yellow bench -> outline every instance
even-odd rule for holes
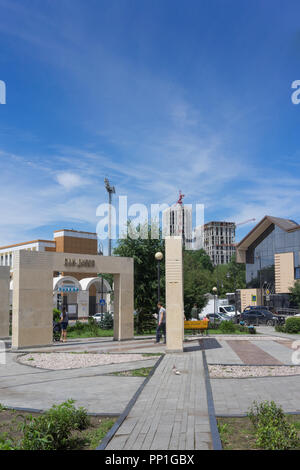
[[[199,330],[203,332],[208,329],[208,325],[209,321],[207,320],[197,320],[193,321],[184,321],[184,329],[187,330]]]

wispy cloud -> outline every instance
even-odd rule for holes
[[[48,93],[50,82],[60,95],[55,102],[47,102],[47,119],[39,109],[31,109],[32,128],[26,129],[25,115],[22,129],[6,124],[1,127],[0,136],[15,140],[9,147],[1,143],[0,154],[1,185],[0,206],[1,228],[0,243],[22,240],[26,232],[62,222],[85,224],[90,231],[97,226],[96,207],[107,199],[102,180],[107,176],[117,188],[117,195],[127,195],[130,203],[172,203],[177,200],[179,188],[185,193],[187,203],[205,203],[206,216],[241,221],[254,217],[258,220],[266,214],[298,218],[298,186],[296,153],[285,159],[285,170],[278,163],[283,156],[278,149],[277,165],[265,163],[264,149],[258,148],[264,136],[264,122],[274,117],[268,108],[262,108],[264,90],[258,88],[259,99],[245,101],[247,83],[248,61],[245,65],[246,73],[237,70],[236,82],[224,91],[217,87],[222,85],[213,53],[206,51],[197,35],[194,52],[183,48],[169,71],[163,59],[157,60],[158,49],[154,50],[141,30],[132,32],[134,49],[129,52],[113,39],[115,31],[108,23],[93,29],[93,12],[80,1],[19,1],[0,0],[0,33],[7,39],[15,56],[34,64],[33,69],[52,76],[44,85]],[[122,15],[126,9],[120,2],[113,6],[104,8],[105,1],[101,6],[109,19],[116,13],[120,28],[128,32],[122,23]],[[175,70],[188,51],[192,58],[189,70]],[[265,178],[260,177],[262,166],[272,166]],[[200,70],[199,81],[184,79]],[[224,86],[230,79],[229,68],[224,71]],[[46,131],[39,132],[40,120],[44,121]],[[46,98],[36,91],[36,103]],[[179,34],[177,46],[182,46],[184,40]],[[52,121],[53,133],[48,130],[48,121]],[[209,46],[210,31],[203,44]],[[238,80],[243,82],[242,89],[237,90]],[[26,145],[15,145],[21,140],[26,141]],[[145,60],[148,51],[152,59]],[[92,2],[95,9],[98,2]]]
[[[85,180],[79,175],[74,173],[68,172],[61,172],[56,175],[56,178],[59,184],[64,188],[69,191],[70,190],[75,190],[82,186],[85,186],[89,182]]]

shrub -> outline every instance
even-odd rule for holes
[[[134,326],[138,334],[142,334],[147,332],[150,333],[156,328],[157,324],[157,319],[154,318],[153,313],[149,313],[141,311],[140,311],[135,315],[134,322]]]
[[[212,329],[213,331],[213,329],[218,330],[220,325],[220,323],[216,321],[215,322],[212,320],[210,320],[208,325],[208,329]]]
[[[287,319],[285,323],[285,332],[288,333],[300,333],[300,317],[291,317]]]
[[[55,308],[53,310],[53,320],[54,322],[58,322],[60,319],[61,314],[60,310],[59,310]]]
[[[109,330],[113,328],[113,318],[111,314],[107,312],[106,312],[103,317],[103,318],[100,322],[100,328],[105,330]]]
[[[285,325],[277,325],[276,323],[275,327],[275,331],[277,332],[281,332],[284,333],[286,332]]]
[[[22,450],[63,450],[72,448],[72,431],[86,429],[89,424],[89,418],[85,409],[81,408],[76,409],[73,400],[69,400],[59,405],[53,405],[51,409],[42,415],[36,418],[30,416],[26,418],[22,426],[23,436],[21,443]]]
[[[77,320],[73,326],[68,327],[69,332],[70,331],[75,331],[73,330],[80,331],[81,331],[85,329],[87,325],[84,323]]]
[[[4,433],[0,434],[0,450],[15,450],[15,447],[13,443],[9,438],[7,433]]]
[[[299,440],[297,432],[294,426],[287,421],[282,408],[278,406],[273,402],[265,401],[261,403],[254,402],[248,413],[249,418],[255,428],[256,442],[259,447],[268,450],[281,450],[294,449],[299,446]]]
[[[88,325],[85,327],[89,330],[93,336],[98,336],[99,334],[99,327],[96,321],[93,317],[89,317],[88,320]]]
[[[219,328],[221,332],[226,333],[234,333],[236,329],[235,326],[232,321],[222,321]]]

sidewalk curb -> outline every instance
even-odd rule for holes
[[[205,380],[207,399],[208,412],[210,424],[212,439],[213,450],[223,450],[221,441],[218,429],[213,398],[212,388],[211,387],[208,367],[206,357],[205,351],[201,344],[202,350],[202,355],[205,374]]]

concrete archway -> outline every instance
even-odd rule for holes
[[[64,305],[66,307],[69,314],[70,319],[78,319],[78,314],[79,296],[82,289],[78,279],[72,276],[66,275],[68,276],[59,276],[53,278],[53,307],[61,310]],[[68,285],[69,289],[64,291],[63,289],[68,287]],[[72,288],[76,290],[72,292]]]
[[[79,281],[82,288],[82,292],[86,292],[86,300],[88,301],[88,305],[89,315],[93,315],[99,313],[104,313],[111,310],[110,302],[111,298],[110,294],[112,290],[110,284],[101,275],[96,277],[84,278]],[[106,304],[103,305],[99,305],[102,298]]]
[[[82,288],[80,282],[75,277],[71,276],[61,276],[57,277],[54,277],[53,280],[53,291],[59,290],[57,289],[60,287],[62,287],[63,283],[68,282],[74,283],[76,287],[80,290],[82,290]]]
[[[53,293],[53,272],[67,272],[71,275],[80,273],[81,277],[92,272],[112,274],[114,281],[114,339],[119,341],[133,338],[133,313],[134,309],[133,294],[133,271],[134,267],[133,258],[119,257],[115,256],[111,257],[107,256],[56,252],[37,252],[21,250],[13,254],[14,277],[13,298],[12,345],[13,349],[18,349],[23,347],[44,345],[52,343]],[[79,295],[85,292],[80,287]],[[7,285],[7,295],[9,291],[9,285]],[[0,294],[2,289],[0,285]]]

